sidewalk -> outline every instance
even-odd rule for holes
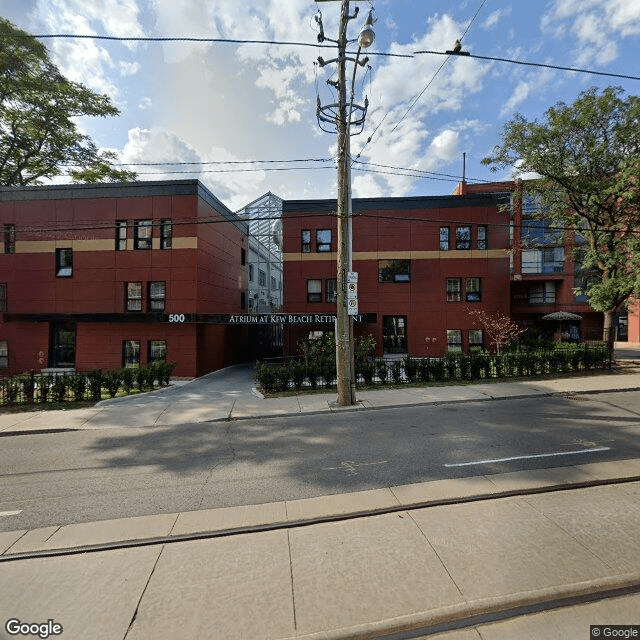
[[[462,478],[268,504],[158,515],[0,533],[0,638],[11,638],[4,624],[12,617],[28,624],[50,620],[63,626],[62,640],[233,639],[327,639],[384,637],[405,630],[441,630],[457,624],[470,627],[442,636],[442,640],[588,638],[590,624],[640,624],[640,459]],[[639,372],[551,380],[368,391],[358,393],[359,408],[335,408],[335,393],[262,400],[252,389],[251,370],[238,367],[188,383],[134,397],[105,402],[91,409],[0,415],[0,430],[5,434],[43,430],[120,428],[366,409],[425,404],[640,389]],[[615,599],[520,617],[527,606],[546,608],[589,593]],[[514,620],[491,622],[491,615],[515,613]]]
[[[32,623],[50,619],[63,627],[65,639],[102,638],[112,640],[270,639],[305,638],[310,639],[371,638],[411,629],[429,629],[537,605],[545,606],[585,594],[626,595],[625,588],[640,587],[640,460],[622,461],[431,482],[371,491],[245,507],[181,513],[0,533],[0,616]],[[626,610],[600,603],[597,617],[589,607],[560,610],[571,618],[574,631],[559,633],[553,624],[547,636],[526,626],[523,635],[491,635],[494,631],[524,623],[520,618],[483,627],[482,638],[588,638],[588,624],[638,624],[638,595],[623,598]],[[461,639],[480,637],[467,630],[455,633]],[[612,478],[626,482],[599,485]],[[596,485],[569,489],[577,483]],[[358,515],[372,509],[376,515]]]

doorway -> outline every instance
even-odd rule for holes
[[[72,322],[52,322],[50,326],[49,368],[75,368],[76,332],[76,323]]]
[[[407,316],[383,316],[383,352],[390,354],[406,354],[408,350],[407,331]]]

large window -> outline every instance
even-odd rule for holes
[[[537,273],[564,273],[564,247],[552,247],[554,248],[528,249],[522,250],[522,274]]]
[[[152,249],[152,220],[136,220],[134,228],[134,249]]]
[[[522,219],[521,236],[522,244],[526,246],[539,245],[556,245],[562,242],[563,231],[559,229],[551,227],[551,221],[544,219]]]
[[[483,332],[482,330],[473,329],[469,331],[469,352],[472,353],[482,351],[484,347],[484,343]]]
[[[456,228],[456,250],[467,250],[471,249],[471,226],[460,226]]]
[[[447,330],[447,347],[448,351],[461,353],[463,349],[462,336],[462,330]]]
[[[161,233],[161,238],[160,249],[170,249],[172,246],[172,221],[169,219],[165,219],[161,221],[160,231]]]
[[[71,277],[73,274],[73,256],[71,248],[60,248],[55,250],[56,270],[56,277]]]
[[[120,251],[126,250],[127,246],[127,222],[122,220],[116,221],[115,240],[115,250]]]
[[[326,289],[326,303],[336,303],[337,295],[337,279],[327,279],[325,283]]]
[[[471,277],[465,279],[465,298],[467,302],[481,302],[481,279],[476,277]]]
[[[259,286],[264,287],[266,287],[266,281],[267,283],[266,276],[266,272],[260,269],[259,268],[258,278],[258,282]]]
[[[301,253],[311,253],[311,230],[307,229],[303,229],[301,232]]]
[[[142,282],[127,282],[125,285],[125,307],[126,311],[142,311]]]
[[[11,254],[15,253],[15,224],[4,224],[4,253]]]
[[[461,283],[461,278],[446,278],[446,302],[459,302],[462,300]]]
[[[125,340],[123,343],[123,367],[128,368],[137,368],[140,364],[140,340]]]
[[[528,295],[527,300],[529,304],[543,304],[556,302],[556,288],[554,282],[544,282],[542,283],[530,283],[528,290]]]
[[[331,252],[332,248],[332,233],[330,229],[316,229],[316,248],[317,252]]]
[[[148,282],[148,303],[149,311],[154,312],[164,311],[165,307],[165,296],[166,286],[165,282]]]
[[[488,249],[488,225],[479,225],[477,228],[477,249],[482,250]]]
[[[411,261],[404,259],[394,259],[390,260],[378,260],[379,282],[384,283],[390,282],[403,283],[411,281]]]
[[[147,362],[162,362],[166,361],[167,349],[167,345],[166,340],[149,340],[148,345]]]
[[[322,280],[316,279],[307,280],[307,302],[311,303],[322,302]]]
[[[8,340],[0,340],[0,368],[8,368]]]
[[[0,283],[0,312],[7,312],[7,283]]]
[[[450,227],[440,227],[439,236],[439,249],[442,251],[446,251],[450,249]]]

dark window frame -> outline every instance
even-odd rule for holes
[[[142,289],[142,282],[139,281],[124,282],[125,290],[125,311],[137,313],[142,312],[142,300],[143,296]],[[133,285],[136,285],[139,290],[139,296],[135,295],[132,295],[132,291]],[[131,308],[135,306],[140,308]]]
[[[456,250],[471,250],[471,225],[462,225],[456,227]]]
[[[378,283],[398,283],[405,284],[411,282],[411,259],[378,259]]]
[[[128,224],[126,220],[116,220],[115,239],[115,251],[122,251],[127,249],[127,244]]]
[[[134,250],[148,250],[152,249],[153,227],[153,220],[149,219],[141,219],[135,221],[134,228]],[[144,234],[141,233],[142,230],[146,230]]]
[[[160,225],[160,247],[162,250],[171,249],[172,247],[172,219],[162,219]]]
[[[482,296],[482,278],[478,277],[465,277],[465,300],[468,302],[481,302]],[[477,288],[470,287],[471,282],[474,282],[477,281]]]
[[[65,247],[67,248],[55,248],[55,274],[57,278],[67,278],[73,276],[73,252],[72,248]]]
[[[147,340],[147,363],[154,362],[166,362],[167,354],[167,340]],[[158,357],[158,356],[154,354],[154,343],[157,345],[163,345],[162,351],[163,351],[162,357]]]
[[[149,312],[164,312],[166,304],[166,281],[151,281],[147,283],[147,303]],[[158,295],[158,293],[153,291],[155,285],[162,285],[162,296]]]
[[[325,290],[326,302],[335,304],[337,301],[337,278],[325,279]]]
[[[0,368],[8,368],[9,364],[9,340],[5,339],[0,339]]]
[[[139,368],[141,363],[141,341],[139,340],[123,340],[122,345],[122,364],[123,368]],[[138,358],[135,358],[136,354]]]
[[[332,251],[332,245],[333,235],[331,229],[316,229],[316,252],[320,252],[325,253]],[[328,235],[328,243],[326,239],[321,239],[321,234],[325,233],[329,234]]]
[[[322,283],[322,279],[307,279],[307,303],[323,303]],[[310,291],[310,283],[319,283],[319,291]]]
[[[439,232],[439,251],[446,251],[450,250],[450,239],[451,241],[450,232],[450,226],[441,226]]]
[[[463,353],[463,334],[462,330],[458,329],[446,329],[447,345],[447,351]],[[455,340],[451,340],[453,333],[458,333],[460,339],[459,341]]]
[[[301,253],[311,253],[311,229],[301,229]]]
[[[4,254],[15,254],[15,249],[16,237],[15,224],[4,224]]]
[[[484,331],[481,329],[470,329],[468,332],[469,349],[469,353],[484,351]],[[479,341],[475,339],[478,333],[481,336]],[[476,334],[473,340],[472,338],[472,334]]]
[[[478,250],[488,250],[488,225],[478,225],[477,230],[477,241],[476,246]]]
[[[447,277],[445,285],[445,296],[446,302],[462,302],[462,278],[458,277]],[[457,284],[457,288],[449,285],[455,282]]]
[[[4,283],[0,283],[0,312],[7,312],[7,290],[8,284],[3,282]]]

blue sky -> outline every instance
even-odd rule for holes
[[[234,211],[269,190],[286,199],[335,197],[335,135],[320,131],[315,117],[317,91],[323,104],[336,100],[326,81],[335,68],[314,66],[318,54],[330,59],[332,50],[297,46],[172,42],[130,42],[57,38],[44,40],[55,62],[68,77],[109,95],[122,114],[109,120],[83,119],[78,124],[102,147],[117,151],[123,163],[202,163],[153,166],[133,165],[142,180],[197,177]],[[465,153],[468,180],[492,181],[511,176],[491,173],[479,163],[499,141],[502,127],[517,111],[529,119],[542,118],[546,109],[559,101],[570,103],[587,87],[621,86],[628,94],[639,95],[640,81],[495,62],[473,58],[424,54],[402,57],[369,54],[371,67],[357,71],[356,100],[368,95],[369,107],[364,133],[352,138],[352,155],[361,154],[353,172],[353,192],[358,197],[450,194],[455,187]],[[351,2],[360,7],[360,16],[350,24],[349,36],[355,38],[371,7],[377,18],[372,53],[412,55],[417,50],[446,51],[461,37],[464,49],[474,54],[640,77],[640,0],[378,0]],[[272,40],[316,44],[317,26],[314,17],[320,8],[327,37],[336,36],[340,3],[299,0],[0,0],[0,15],[33,34],[67,33],[133,37],[187,37]]]

